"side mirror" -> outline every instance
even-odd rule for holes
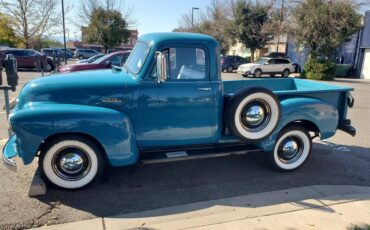
[[[167,61],[165,55],[161,52],[156,52],[156,67],[157,74],[156,72],[157,79],[157,83],[163,83],[167,78]]]
[[[105,66],[109,68],[109,66],[110,68],[112,64],[111,61],[106,61],[105,64]]]

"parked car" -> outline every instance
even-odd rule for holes
[[[269,74],[272,77],[276,75],[276,74],[280,74],[284,77],[288,77],[291,73],[295,71],[295,68],[289,59],[283,58],[268,58],[264,57],[259,59],[256,62],[240,65],[237,71],[240,74],[245,77],[249,76],[247,75],[251,75],[254,77],[260,77],[265,74]]]
[[[271,52],[266,54],[265,53],[264,57],[277,58],[289,58],[285,53],[281,52]]]
[[[6,144],[3,150],[3,159],[7,166],[14,169],[16,165],[14,157],[18,156],[22,158],[24,164],[30,164],[37,156],[41,175],[49,182],[57,186],[68,189],[75,189],[83,187],[98,179],[104,169],[105,164],[116,166],[125,166],[134,164],[140,161],[145,163],[162,162],[239,154],[264,150],[275,168],[281,171],[292,171],[303,165],[312,153],[312,139],[316,137],[323,139],[331,138],[339,129],[354,136],[356,131],[347,117],[348,107],[353,106],[353,99],[350,94],[351,88],[292,78],[278,79],[262,79],[231,81],[221,81],[218,43],[214,38],[202,34],[184,33],[155,33],[140,36],[123,68],[116,68],[111,70],[87,71],[34,79],[20,91],[17,104],[9,118],[9,126],[14,134]],[[324,168],[328,162],[315,162]]]
[[[99,54],[99,52],[95,50],[91,49],[76,49],[74,53],[74,58],[78,58],[80,60],[89,58],[98,54]]]
[[[230,73],[231,71],[232,73],[234,69],[235,70],[239,68],[238,67],[242,64],[248,63],[246,62],[248,61],[244,58],[239,56],[222,56],[221,59],[222,71],[226,71],[225,70]]]
[[[56,48],[43,48],[42,50],[41,48],[41,53],[47,56],[47,57],[56,58],[62,58],[60,59],[64,58],[64,53],[60,50],[62,49]]]
[[[94,56],[87,59],[83,59],[76,62],[77,64],[82,63],[91,63],[100,58],[101,57],[105,56],[105,54],[101,53],[99,54],[98,54]]]
[[[66,52],[67,58],[73,58],[74,56],[74,52],[70,51],[72,50],[66,49]],[[64,54],[65,50],[63,49],[65,48],[61,48],[60,50],[64,56]]]
[[[106,69],[111,68],[112,65],[121,67],[125,62],[130,53],[131,52],[123,51],[119,51],[121,52],[117,52],[106,55],[103,56],[90,63],[86,63],[70,64],[63,66],[59,68],[59,72],[63,73],[87,70],[91,70]]]
[[[42,54],[36,51],[28,49],[7,49],[9,50],[4,50],[0,51],[0,59],[4,59],[5,58],[7,54],[13,54],[17,61],[17,65],[18,69],[33,69],[37,68],[35,59],[38,57],[42,56]],[[47,64],[46,69],[47,71],[51,71],[55,69],[55,66],[52,59],[47,57]],[[41,63],[41,68],[42,66],[42,61]]]

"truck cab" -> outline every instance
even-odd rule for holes
[[[231,154],[243,154],[252,151],[265,151],[274,167],[282,171],[291,171],[300,167],[308,158],[312,151],[312,139],[316,137],[323,139],[333,136],[338,129],[355,136],[355,130],[347,116],[347,108],[353,106],[353,99],[349,92],[354,89],[298,79],[258,79],[231,81],[221,81],[220,49],[217,41],[210,36],[190,33],[154,33],[141,36],[123,67],[114,67],[109,70],[90,71],[62,74],[33,80],[26,85],[19,94],[18,102],[9,119],[9,126],[14,134],[9,140],[3,151],[3,160],[12,168],[16,167],[13,157],[20,156],[25,164],[31,163],[35,157],[39,157],[39,166],[41,173],[47,181],[62,188],[75,189],[83,187],[97,180],[103,171],[105,165],[124,166],[142,162],[158,162],[220,156]]]

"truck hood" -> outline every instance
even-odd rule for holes
[[[137,80],[132,77],[124,71],[110,70],[87,71],[65,74],[58,74],[51,76],[34,79],[24,86],[18,97],[18,102],[14,110],[15,111],[27,108],[45,105],[56,104],[76,104],[96,106],[109,107],[118,109],[122,107],[123,104],[130,103],[131,97],[129,88],[136,89],[135,85],[138,84]]]

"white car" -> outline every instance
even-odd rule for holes
[[[261,58],[256,61],[252,63],[244,64],[240,65],[237,71],[237,72],[245,77],[249,75],[253,75],[255,77],[260,77],[265,74],[268,74],[272,76],[272,78],[276,74],[280,74],[284,77],[289,77],[290,73],[294,72],[295,68],[291,61],[289,59],[283,58],[271,58],[265,57],[267,58]]]

